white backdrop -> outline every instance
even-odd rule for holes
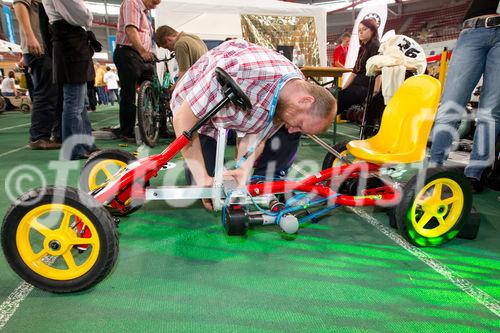
[[[314,17],[317,31],[317,37],[319,48],[320,62],[322,66],[327,66],[326,43],[326,9],[316,6],[291,3],[273,0],[163,0],[156,10],[156,26],[168,25],[177,30],[194,34],[205,40],[224,40],[228,37],[242,37],[240,15],[245,14],[285,16],[301,16]]]

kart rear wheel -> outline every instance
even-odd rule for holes
[[[397,226],[398,232],[411,243],[418,246],[439,246],[453,239],[459,232],[468,219],[472,204],[471,186],[462,172],[449,170],[441,168],[428,169],[422,185],[418,185],[419,175],[414,176],[403,188],[403,197],[400,204],[396,209]]]
[[[4,97],[0,96],[0,112],[2,112],[6,111],[7,105],[6,99]]]
[[[29,105],[30,104],[24,103],[20,105],[20,111],[23,113],[27,114],[31,112],[31,106]]]
[[[331,153],[329,151],[324,158],[322,166],[322,170],[343,165],[345,164],[345,163],[341,161],[341,160]],[[348,154],[347,145],[350,141],[343,141],[334,145],[332,148],[338,152],[341,156],[346,157]]]
[[[104,150],[93,153],[86,162],[81,172],[80,179],[80,189],[86,192],[91,192],[105,185],[107,181],[108,181],[121,172],[127,167],[127,165],[138,160],[133,154],[123,150],[112,149],[114,150]],[[119,216],[125,216],[131,214],[142,206],[143,202],[137,200],[129,199],[126,203],[127,209],[125,213],[114,209],[109,209],[112,215]]]
[[[363,190],[371,188],[375,188],[380,187],[385,185],[383,181],[376,177],[372,177],[361,179],[359,177],[353,178],[348,177],[336,186],[331,186],[339,193],[348,195],[359,196],[363,195]],[[329,152],[325,156],[322,167],[322,170],[325,170],[329,168],[337,167],[345,165],[345,163],[333,154]],[[347,157],[349,153],[346,146],[350,141],[344,141],[338,143],[332,147],[335,150],[343,157]],[[352,161],[353,164],[361,161],[356,159]],[[364,186],[360,186],[361,183]]]
[[[98,201],[88,194],[69,187],[46,187],[27,192],[14,202],[5,216],[2,228],[2,248],[9,265],[22,279],[38,288],[57,293],[77,292],[93,287],[109,274],[117,261],[118,253],[118,237],[112,216]]]
[[[137,121],[142,141],[149,147],[155,147],[159,140],[160,122],[160,115],[158,102],[154,93],[154,89],[152,85],[151,81],[146,81],[141,84],[138,92],[137,109]]]

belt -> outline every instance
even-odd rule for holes
[[[470,28],[491,28],[500,26],[500,16],[489,16],[491,17],[476,18],[472,18],[465,21],[464,22],[462,27],[463,29]]]

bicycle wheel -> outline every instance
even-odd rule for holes
[[[150,147],[154,147],[158,143],[159,137],[160,119],[159,108],[151,81],[146,81],[141,84],[138,95],[137,110],[137,121],[142,141]]]

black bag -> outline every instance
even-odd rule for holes
[[[96,52],[101,52],[102,50],[102,45],[97,39],[93,31],[88,30],[87,33],[90,46],[91,46],[95,53]]]

